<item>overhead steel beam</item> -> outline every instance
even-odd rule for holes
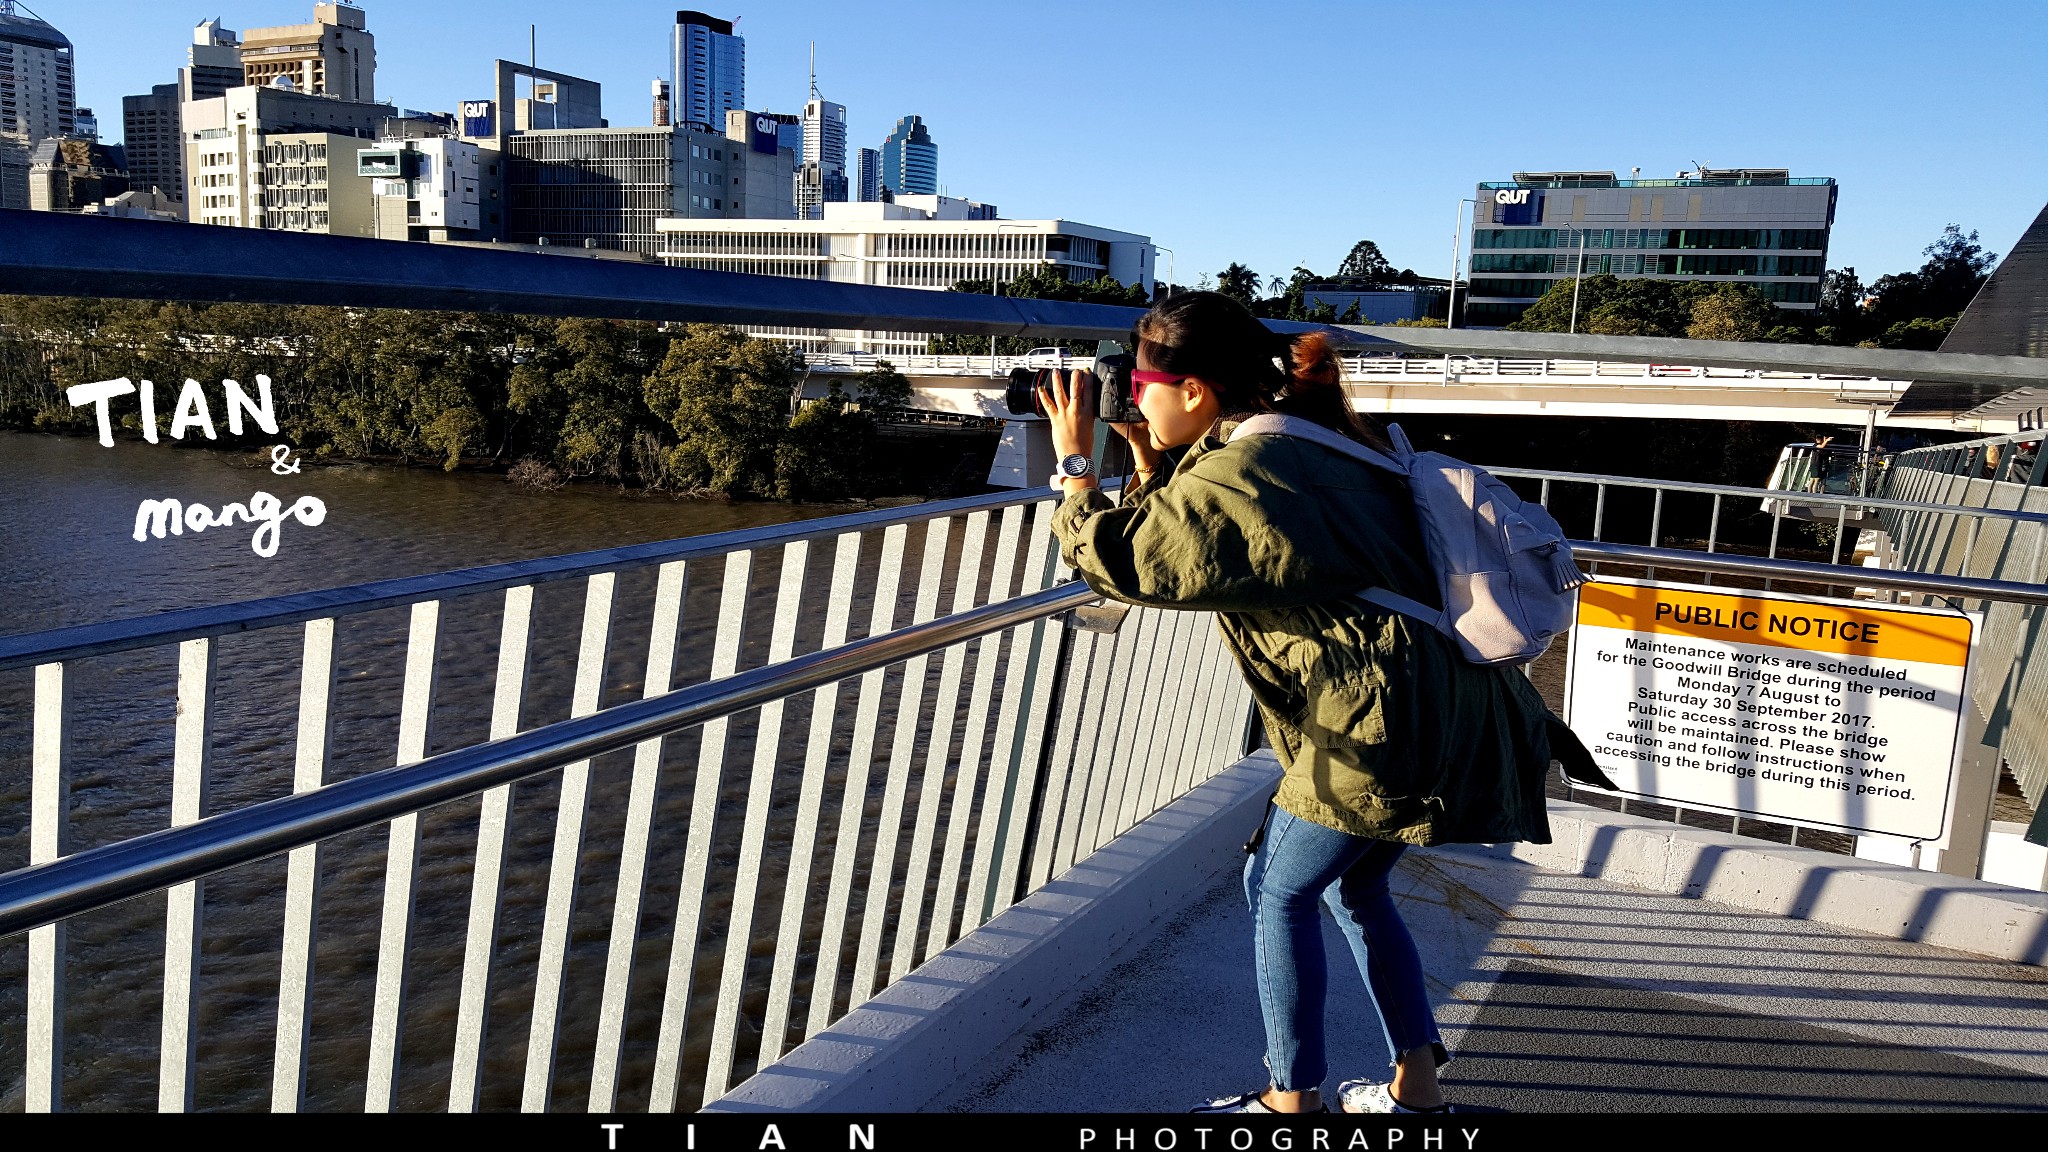
[[[632,260],[584,257],[576,248],[557,254],[466,245],[436,244],[0,209],[0,291],[22,294],[468,311],[666,321],[1114,340],[1128,333],[1143,309],[676,268]],[[1303,330],[1324,326],[1291,324],[1275,326]],[[1388,343],[1368,334],[1365,343]]]
[[[421,243],[0,209],[0,290],[22,294],[373,307],[1076,339],[1114,339],[1127,334],[1141,309],[664,267],[657,264],[462,245]],[[1352,327],[1268,321],[1276,332],[1325,330],[1359,350],[1542,359],[1584,359],[1794,371],[1979,385],[1999,391],[2048,385],[2048,359],[1680,339],[1397,327]]]

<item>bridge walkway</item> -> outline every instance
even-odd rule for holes
[[[1420,950],[1453,1060],[1443,1079],[1453,1102],[1475,1111],[1748,1111],[2008,1109],[2048,1111],[2048,970],[1535,867],[1476,847],[1411,851],[1398,870],[1395,887]],[[1198,895],[1153,938],[1133,945],[1057,1015],[990,1054],[938,1106],[973,1111],[1181,1111],[1205,1095],[1242,1091],[1262,1080],[1263,1035],[1252,976],[1248,915],[1237,877],[1228,868],[1202,881]],[[1341,1080],[1384,1070],[1388,1060],[1378,1021],[1335,926],[1325,915],[1326,946],[1331,962],[1329,1091]]]

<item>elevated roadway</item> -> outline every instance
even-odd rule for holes
[[[1461,414],[1752,420],[1831,424],[1864,424],[1873,410],[1882,426],[1994,430],[1998,419],[1959,421],[1947,414],[1890,415],[1911,384],[1909,380],[1843,374],[1630,361],[1453,356],[1348,355],[1343,358],[1345,383],[1359,410],[1382,414]],[[811,355],[809,395],[824,395],[831,380],[871,369],[883,358],[912,381],[916,406],[942,412],[1008,418],[1003,398],[1010,368],[1042,365],[1025,357],[839,355]],[[1076,367],[1089,367],[1092,359],[1069,360]]]

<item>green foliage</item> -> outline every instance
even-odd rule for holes
[[[672,428],[678,440],[670,455],[670,466],[683,485],[734,495],[772,495],[776,489],[777,454],[790,423],[792,398],[803,379],[801,354],[781,343],[753,340],[735,329],[710,325],[690,325],[671,343],[659,369],[646,379],[644,394],[648,409]]]
[[[1670,337],[1747,341],[1804,337],[1804,330],[1785,325],[1789,314],[1773,305],[1751,286],[1727,282],[1692,283],[1645,278],[1622,278],[1604,274],[1586,277],[1582,281],[1560,280],[1507,329],[1514,331],[1571,331],[1575,286],[1577,288],[1577,332],[1602,335]]]
[[[667,330],[650,323],[474,314],[0,296],[0,426],[92,435],[94,411],[69,405],[63,390],[75,384],[121,376],[155,381],[160,424],[166,424],[184,378],[200,380],[216,406],[220,380],[270,376],[281,437],[319,457],[431,462],[443,468],[518,461],[530,476],[596,478],[651,487],[794,499],[829,499],[874,495],[906,481],[878,445],[878,415],[909,404],[911,383],[885,361],[800,410],[795,403],[806,371],[800,352],[717,325]],[[223,446],[257,448],[273,439],[253,425],[235,442],[217,406],[213,413]],[[141,434],[136,404],[114,405],[127,435]],[[1075,292],[1105,293],[1106,287],[1081,285]]]

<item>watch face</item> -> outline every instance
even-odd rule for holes
[[[1061,471],[1067,476],[1079,478],[1088,475],[1091,469],[1089,458],[1080,454],[1072,454],[1063,458],[1060,464]]]

